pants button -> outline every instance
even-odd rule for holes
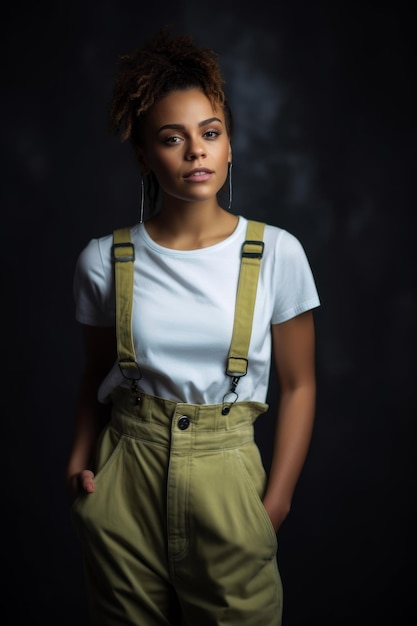
[[[184,430],[185,430],[189,427],[190,423],[189,417],[183,416],[181,417],[180,417],[177,424],[179,429]]]

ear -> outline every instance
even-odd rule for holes
[[[232,161],[232,150],[230,142],[229,143],[229,148],[228,159],[228,163],[231,163]]]

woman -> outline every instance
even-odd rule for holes
[[[80,385],[74,434],[66,475],[74,522],[81,542],[92,619],[95,625],[279,626],[282,614],[282,588],[276,560],[277,533],[288,512],[310,443],[315,407],[314,328],[312,309],[320,305],[315,284],[303,247],[293,235],[273,225],[256,225],[255,237],[247,230],[248,220],[219,205],[219,191],[228,190],[231,202],[232,120],[216,55],[212,50],[196,46],[189,36],[173,37],[164,30],[132,54],[121,57],[110,112],[111,127],[132,143],[142,176],[141,220],[123,233],[131,242],[107,236],[90,241],[78,258],[74,282],[77,320],[84,326],[85,366]],[[265,410],[272,353],[275,362],[280,393],[272,465],[267,479],[253,435],[253,423]],[[243,273],[255,271],[260,275],[241,285]],[[150,204],[149,216],[143,223],[143,207]]]

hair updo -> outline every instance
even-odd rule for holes
[[[122,142],[130,139],[135,145],[141,142],[141,123],[147,111],[163,97],[173,91],[200,88],[213,104],[220,105],[224,111],[227,131],[230,137],[232,133],[232,116],[223,89],[223,80],[218,61],[218,56],[211,48],[195,45],[190,35],[171,36],[165,28],[134,52],[120,56],[117,74],[110,109],[110,130],[120,134]]]

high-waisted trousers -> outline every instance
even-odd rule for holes
[[[111,420],[102,432],[98,443],[95,468],[95,491],[91,494],[81,493],[72,505],[72,516],[81,545],[92,624],[99,626],[280,626],[282,613],[282,586],[277,564],[277,536],[262,501],[266,485],[266,475],[254,436],[254,421],[268,406],[257,402],[236,402],[227,416],[222,414],[222,405],[196,405],[176,402],[142,393],[136,403],[130,390],[119,388],[113,393]]]

